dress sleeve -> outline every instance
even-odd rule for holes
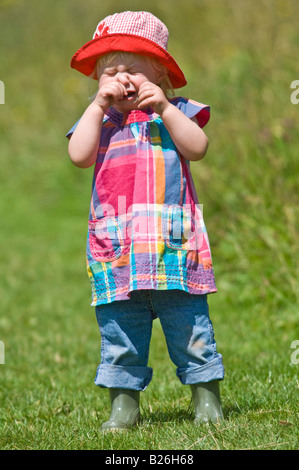
[[[81,118],[81,116],[78,120],[67,133],[66,136],[69,140],[70,139],[79,122]],[[105,122],[109,119],[107,115],[105,115],[103,120],[103,124],[105,124]]]
[[[72,128],[67,132],[66,136],[69,140],[70,139],[74,131],[78,124],[80,119],[72,126]]]
[[[169,101],[184,113],[188,118],[196,117],[197,120],[200,127],[203,128],[208,122],[210,118],[210,106],[205,104],[200,103],[192,100],[180,97],[177,97]]]

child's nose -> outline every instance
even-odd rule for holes
[[[124,85],[128,85],[130,83],[130,79],[128,74],[124,72],[119,72],[116,77],[118,81]]]

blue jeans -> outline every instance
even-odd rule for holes
[[[209,310],[207,300],[207,295],[195,295],[178,290],[138,290],[132,292],[130,300],[123,300],[97,306],[96,313],[102,339],[101,348],[101,363],[98,368],[95,380],[95,384],[101,387],[143,390],[147,387],[152,378],[153,370],[148,366],[149,350],[153,319],[159,317],[165,337],[170,358],[177,367],[176,375],[184,385],[223,379],[224,371],[221,355],[217,353],[213,327],[209,317]]]

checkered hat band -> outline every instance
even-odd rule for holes
[[[117,13],[106,18],[99,23],[94,34],[93,39],[104,36],[108,34],[123,34],[141,36],[154,42],[166,50],[167,50],[168,36],[168,31],[166,26],[160,20],[150,13],[146,12],[132,12],[129,11],[121,13]]]

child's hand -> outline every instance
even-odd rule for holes
[[[98,92],[94,100],[94,101],[104,112],[111,106],[124,98],[124,96],[127,96],[127,92],[124,85],[117,81],[112,82],[104,85],[100,87]]]
[[[169,104],[169,102],[161,88],[153,83],[148,81],[142,83],[139,89],[138,96],[138,108],[142,108],[146,107],[151,106],[156,113],[160,115],[162,114]]]

